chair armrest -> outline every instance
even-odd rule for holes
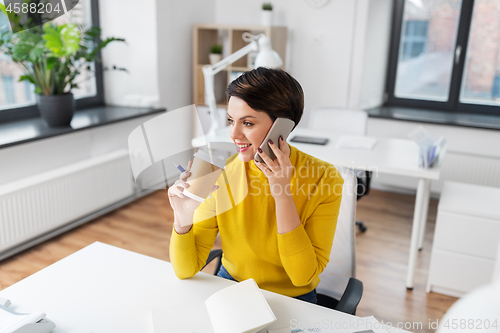
[[[336,310],[346,313],[350,314],[355,315],[356,309],[361,299],[363,292],[363,285],[361,281],[354,278],[350,278],[347,286],[336,308]]]
[[[217,250],[211,250],[208,257],[206,262],[202,269],[204,268],[212,261],[216,258],[218,258],[218,260],[216,264],[216,267],[214,271],[214,275],[218,275],[217,274],[219,271],[222,264],[221,261],[223,253],[224,252],[220,249],[215,249]]]

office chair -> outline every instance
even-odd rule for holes
[[[344,180],[342,200],[334,239],[330,256],[329,262],[325,269],[319,276],[320,282],[316,289],[317,291],[317,304],[335,310],[354,315],[363,293],[363,283],[355,278],[356,269],[355,221],[356,203],[355,190],[357,186],[357,181],[353,172],[346,168],[337,168]],[[222,250],[218,249],[211,251],[205,265],[202,269],[216,258],[218,259],[214,273],[216,276],[221,266]]]
[[[367,121],[368,118],[367,113],[361,110],[347,109],[342,109],[331,107],[318,107],[311,110],[308,128],[333,131],[338,134],[349,135],[362,136],[366,135]],[[354,170],[358,182],[357,189],[357,200],[369,193],[372,173],[368,171],[360,170]],[[356,224],[361,232],[365,232],[367,228],[362,221],[356,221]]]

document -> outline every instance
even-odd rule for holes
[[[0,306],[0,333],[11,333],[27,324],[35,323],[41,320],[45,315],[43,312],[36,312],[27,314],[23,314],[17,313],[5,307]]]
[[[436,141],[434,142],[429,132],[422,126],[418,126],[417,128],[408,134],[408,137],[418,144],[420,150],[419,161],[419,167],[423,168],[427,168],[432,167],[434,163],[438,160],[439,155],[445,150],[446,142],[445,138],[441,137]]]
[[[275,316],[257,285],[253,279],[249,279],[221,290],[217,292],[207,299],[205,303],[209,313],[212,324],[216,333],[237,333],[235,332],[249,333],[256,332],[268,325],[277,320]]]

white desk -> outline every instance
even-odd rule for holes
[[[337,166],[341,166],[361,170],[373,171],[374,178],[378,172],[382,173],[419,178],[416,197],[410,245],[408,269],[406,285],[408,289],[413,289],[416,264],[418,250],[422,248],[429,202],[431,180],[439,180],[442,161],[444,154],[441,154],[440,159],[433,168],[425,169],[418,167],[419,148],[413,141],[404,139],[390,138],[380,138],[371,150],[336,148],[336,143],[340,136],[330,132],[299,128],[296,128],[289,137],[290,140],[294,135],[329,138],[329,143],[324,146],[308,144],[290,143],[302,151]],[[207,141],[211,142],[211,148],[224,150],[231,149],[236,152],[234,145],[229,145],[232,141],[229,134],[229,127],[225,127],[219,131],[217,135],[212,137],[199,137],[192,140],[192,146],[197,147],[205,145]]]
[[[153,332],[151,313],[151,309],[169,307],[167,314],[172,322],[172,332],[198,332],[209,333],[213,331],[204,302],[213,293],[236,282],[231,281],[203,273],[199,273],[193,278],[182,280],[176,278],[170,263],[104,244],[96,242],[0,292],[0,297],[12,300],[11,308],[20,312],[44,311],[49,319],[57,325],[52,333],[146,333]],[[275,328],[290,327],[290,320],[296,319],[298,323],[330,321],[334,323],[348,323],[359,319],[353,316],[273,293],[262,291],[278,320],[260,332],[266,332],[267,328]],[[181,330],[174,329],[180,318],[189,318],[183,321]],[[181,313],[189,306],[190,313]],[[394,328],[391,332],[406,332]],[[339,330],[339,332],[352,332],[352,330]]]

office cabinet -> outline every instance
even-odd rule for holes
[[[497,249],[500,242],[500,206],[498,202],[500,195],[500,189],[476,185],[446,182],[443,188],[439,204],[427,286],[427,290],[458,297],[480,286],[491,282],[496,260]]]

